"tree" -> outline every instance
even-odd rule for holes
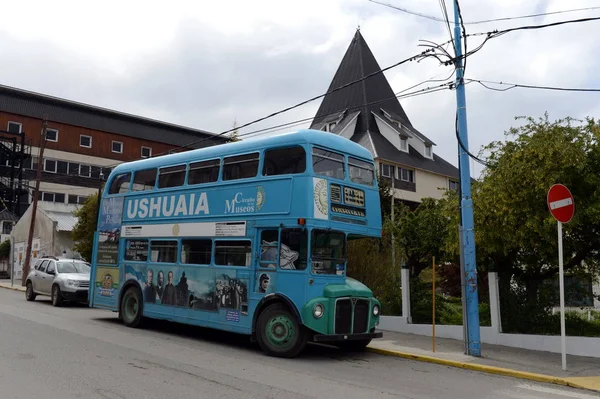
[[[0,259],[5,259],[9,258],[11,249],[11,243],[9,239],[6,240],[0,244]]]
[[[237,128],[237,120],[234,120],[233,124],[232,125],[233,131],[230,133],[229,138],[230,142],[236,142],[241,140],[239,137],[239,131]]]
[[[80,253],[82,257],[88,260],[91,260],[94,235],[97,226],[98,194],[94,194],[89,196],[79,209],[77,209],[74,213],[78,220],[72,231],[72,237],[75,242],[74,250]]]
[[[550,122],[547,115],[538,120],[523,118],[526,124],[509,130],[506,135],[511,141],[490,143],[485,149],[490,152],[489,159],[490,166],[484,171],[483,178],[473,185],[473,196],[478,262],[499,272],[501,289],[509,290],[512,283],[521,284],[522,301],[532,308],[553,305],[553,299],[541,292],[542,282],[554,278],[558,272],[556,221],[552,217],[547,208],[546,199],[548,189],[555,183],[561,183],[569,187],[575,199],[576,211],[573,221],[563,226],[564,236],[565,272],[576,271],[585,263],[586,268],[594,270],[598,268],[600,257],[596,249],[600,247],[600,151],[598,144],[600,125],[592,119],[577,123],[571,117]],[[506,291],[500,295],[507,301]]]

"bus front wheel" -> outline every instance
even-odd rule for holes
[[[129,287],[123,295],[121,299],[119,317],[127,327],[131,327],[134,328],[139,326],[142,318],[142,309],[143,305],[141,291],[136,287]]]
[[[259,345],[264,352],[271,356],[291,358],[297,356],[305,347],[307,343],[307,338],[306,334],[294,316],[283,303],[276,303],[268,306],[258,317],[256,329],[256,338]]]

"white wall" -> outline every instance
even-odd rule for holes
[[[492,327],[481,327],[480,334],[481,343],[556,353],[561,353],[561,349],[560,336],[549,336],[499,333],[498,330]],[[408,324],[404,317],[396,316],[382,316],[380,322],[379,329],[383,330],[427,336],[432,336],[432,329],[431,325]],[[600,338],[582,337],[574,337],[566,336],[566,343],[567,354],[572,355],[592,357],[600,358]],[[436,325],[436,337],[463,340],[463,326]]]
[[[445,176],[436,174],[422,170],[416,169],[415,174],[416,192],[407,191],[396,188],[396,198],[410,201],[421,202],[422,198],[429,197],[440,199],[444,195],[445,191],[449,186],[449,178]]]

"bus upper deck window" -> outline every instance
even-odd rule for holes
[[[218,179],[220,167],[220,160],[216,159],[217,160],[211,160],[193,163],[190,164],[189,168],[188,181],[188,185],[191,185],[207,183],[216,182]]]
[[[186,166],[184,165],[180,165],[178,166],[168,167],[160,169],[158,187],[161,188],[165,188],[182,186],[185,180]]]
[[[136,171],[134,175],[132,191],[142,191],[151,190],[155,188],[157,169],[153,168],[144,170]]]
[[[131,175],[131,173],[127,173],[123,174],[119,174],[113,179],[109,188],[109,194],[125,193],[129,191],[129,187]]]
[[[306,153],[303,147],[296,146],[287,148],[273,149],[265,151],[265,159],[263,169],[263,175],[267,176],[289,174],[295,174],[304,173],[306,169]]]
[[[345,179],[344,155],[326,150],[314,148],[312,154],[312,159],[313,169],[316,174],[341,179]]]
[[[256,153],[227,157],[224,158],[223,169],[223,180],[232,180],[256,177],[258,173],[259,154],[257,153]]]
[[[356,183],[368,185],[373,185],[375,180],[374,169],[374,164],[367,162],[351,157],[350,156],[348,160],[349,168],[349,173],[351,181]]]

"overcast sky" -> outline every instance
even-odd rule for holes
[[[20,0],[3,4],[4,17],[0,26],[0,46],[3,50],[3,61],[0,65],[0,83],[218,133],[230,128],[234,120],[242,124],[325,92],[358,26],[382,68],[420,52],[419,40],[424,39],[442,43],[450,38],[445,24],[405,13],[364,0],[315,0],[293,1],[270,0],[188,1],[101,1],[90,7],[91,1],[36,1]],[[468,59],[467,78],[537,85],[572,87],[600,87],[599,69],[600,21],[537,30],[514,32],[489,41],[482,50]],[[600,93],[570,93],[523,89],[498,92],[488,90],[475,83],[467,86],[469,145],[474,153],[492,140],[502,140],[507,129],[518,124],[513,117],[521,115],[540,117],[546,110],[551,118],[600,116]],[[456,166],[457,146],[454,130],[455,92],[442,91],[400,101],[413,125],[437,144],[436,153]],[[541,1],[503,0],[461,0],[464,22],[586,7],[600,6],[600,1],[568,0]],[[443,79],[453,71],[431,58],[418,63],[408,63],[385,73],[396,93],[433,76]],[[479,24],[466,24],[467,33],[600,15],[599,9],[543,17]],[[314,116],[320,102],[315,102],[243,130],[241,133]],[[442,15],[438,0],[379,0],[385,3],[438,17]],[[471,49],[482,41],[477,37],[469,37],[468,44]],[[448,10],[453,21],[452,1],[447,0]],[[473,164],[473,174],[477,175],[482,168]]]

